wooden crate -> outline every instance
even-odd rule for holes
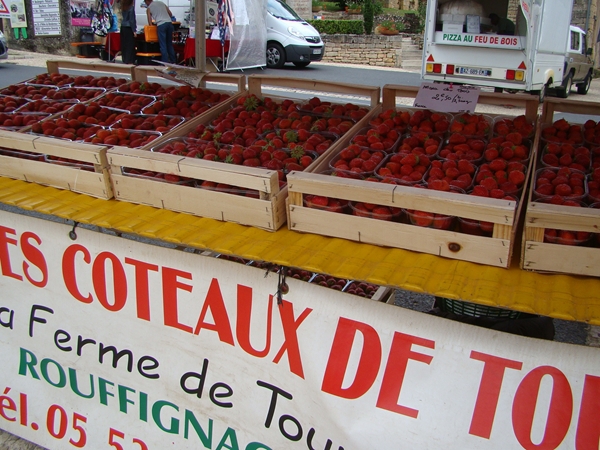
[[[113,198],[112,186],[110,181],[106,156],[107,147],[37,136],[33,135],[0,130],[0,147],[3,148],[26,152],[32,155],[39,155],[38,159],[29,159],[13,156],[0,155],[0,175],[12,178],[54,187],[105,199]],[[57,164],[44,161],[46,157],[66,158],[75,162],[72,164]],[[92,171],[82,169],[82,165],[94,166]]]
[[[277,172],[260,168],[250,168],[159,153],[115,147],[109,151],[108,158],[115,196],[119,200],[145,204],[220,220],[234,222],[273,231],[281,227],[286,221],[286,211],[287,185],[280,189]],[[260,192],[259,199],[202,189],[191,186],[184,186],[124,175],[122,167],[172,174],[199,180],[223,183],[244,189],[256,190]],[[271,77],[255,77],[252,82],[253,92],[260,96],[263,82],[281,86],[305,86],[315,90],[323,89],[327,92],[341,92],[368,95],[371,102],[377,103],[379,96],[379,87],[352,88],[352,86],[301,80],[293,81]],[[237,95],[179,126],[171,132],[152,142],[152,146],[157,146],[166,140],[175,137],[184,136],[200,124],[208,123],[235,104]],[[221,76],[207,74],[207,80]]]
[[[191,158],[184,158],[174,155],[120,147],[113,147],[107,154],[115,196],[118,200],[122,200],[220,220],[248,225],[272,231],[278,230],[285,222],[285,199],[287,192],[279,189],[278,176],[277,172]],[[182,177],[228,184],[239,188],[259,191],[261,198],[254,198],[198,188],[194,186],[180,185],[143,178],[124,175],[121,168],[130,168],[178,175]]]
[[[292,230],[342,238],[382,246],[394,247],[505,268],[510,266],[516,241],[518,220],[522,210],[526,189],[524,188],[519,202],[463,195],[360,180],[322,175],[337,152],[349,144],[352,136],[349,132],[319,162],[310,173],[303,172],[288,175],[288,227]],[[477,236],[450,231],[374,219],[309,208],[303,205],[304,195],[315,195],[387,206],[442,214],[467,219],[490,222],[494,224],[492,237]],[[397,97],[417,96],[418,88],[402,86],[386,85],[383,89],[383,103],[373,110],[366,119],[377,116],[381,111],[395,107]],[[516,102],[533,116],[537,110],[537,101],[529,96],[516,97],[505,95],[503,103]],[[496,104],[502,100],[502,94],[482,93],[479,102]]]
[[[526,210],[521,253],[521,268],[528,270],[540,272],[561,273],[600,277],[600,248],[544,243],[544,235],[545,229],[555,229],[587,232],[595,234],[600,231],[600,209],[571,207],[534,202],[530,193]],[[542,123],[551,124],[554,120],[554,113],[561,112],[583,115],[586,119],[591,118],[596,121],[600,120],[600,103],[575,101],[564,99],[547,98],[544,103],[542,114]]]

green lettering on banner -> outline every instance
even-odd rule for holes
[[[83,394],[79,389],[77,378],[77,373],[75,369],[71,368],[68,369],[69,375],[69,383],[72,391],[77,395],[81,397],[89,399],[94,397],[95,392],[94,387],[94,378],[92,374],[89,375],[90,381],[90,389],[91,393],[88,395]]]
[[[40,368],[43,376],[46,381],[50,384],[55,387],[62,388],[66,385],[66,375],[63,368],[56,361],[46,358],[41,361]],[[48,364],[51,363],[57,368],[59,379],[56,383],[51,380],[48,373]]]
[[[238,446],[237,436],[235,432],[232,428],[228,428],[223,436],[216,449],[217,450],[225,449],[232,450],[239,450],[239,444]],[[225,440],[231,440],[231,444],[226,444]]]
[[[145,392],[140,392],[140,397],[139,401],[140,405],[140,420],[147,422],[148,420],[148,413],[147,415],[148,407],[148,396]]]
[[[171,416],[170,423],[170,427],[168,428],[164,426],[162,422],[160,417],[162,408],[166,406],[172,407],[175,411],[179,411],[178,407],[172,403],[164,400],[159,400],[153,404],[152,409],[152,416],[154,421],[159,428],[164,432],[174,434],[178,434],[179,430],[179,419]]]
[[[127,397],[127,392],[131,392],[133,393],[137,392],[134,389],[121,385],[118,386],[119,407],[120,411],[124,413],[127,413],[127,405],[128,403],[132,405],[136,404],[135,403]]]
[[[102,378],[98,378],[99,386],[100,403],[104,405],[108,405],[108,396],[113,397],[115,396],[112,392],[108,392],[107,388],[107,385],[114,386],[114,383],[109,381]]]
[[[271,448],[261,443],[255,442],[251,442],[246,446],[245,450],[271,450]]]
[[[205,448],[212,449],[212,442],[213,420],[208,418],[208,437],[197,420],[193,412],[186,409],[184,416],[184,438],[189,440],[189,436],[190,424],[191,424],[197,435],[200,439]]]
[[[20,348],[20,355],[19,372],[18,370],[19,375],[26,376],[28,369],[33,378],[39,380],[40,378],[35,369],[35,365],[37,364],[37,357],[31,352],[25,349]]]

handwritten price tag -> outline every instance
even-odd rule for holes
[[[413,107],[429,109],[441,112],[468,112],[473,113],[477,104],[480,90],[475,87],[470,87],[455,85],[436,83],[422,83],[421,87],[415,99]]]

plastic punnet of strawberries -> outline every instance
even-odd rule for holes
[[[590,232],[567,230],[546,228],[544,231],[544,242],[562,245],[578,246],[586,244],[592,236]],[[560,195],[552,195],[554,196],[539,198],[534,201],[536,202],[571,207],[588,207],[580,200],[567,199]]]
[[[556,195],[568,200],[583,200],[586,194],[585,178],[585,174],[578,170],[563,167],[558,169],[552,168],[544,168],[536,170],[534,188],[534,199],[542,197],[547,197]]]

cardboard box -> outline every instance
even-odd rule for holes
[[[463,24],[461,23],[449,22],[443,22],[442,32],[446,33],[455,34],[459,34],[463,32]]]

